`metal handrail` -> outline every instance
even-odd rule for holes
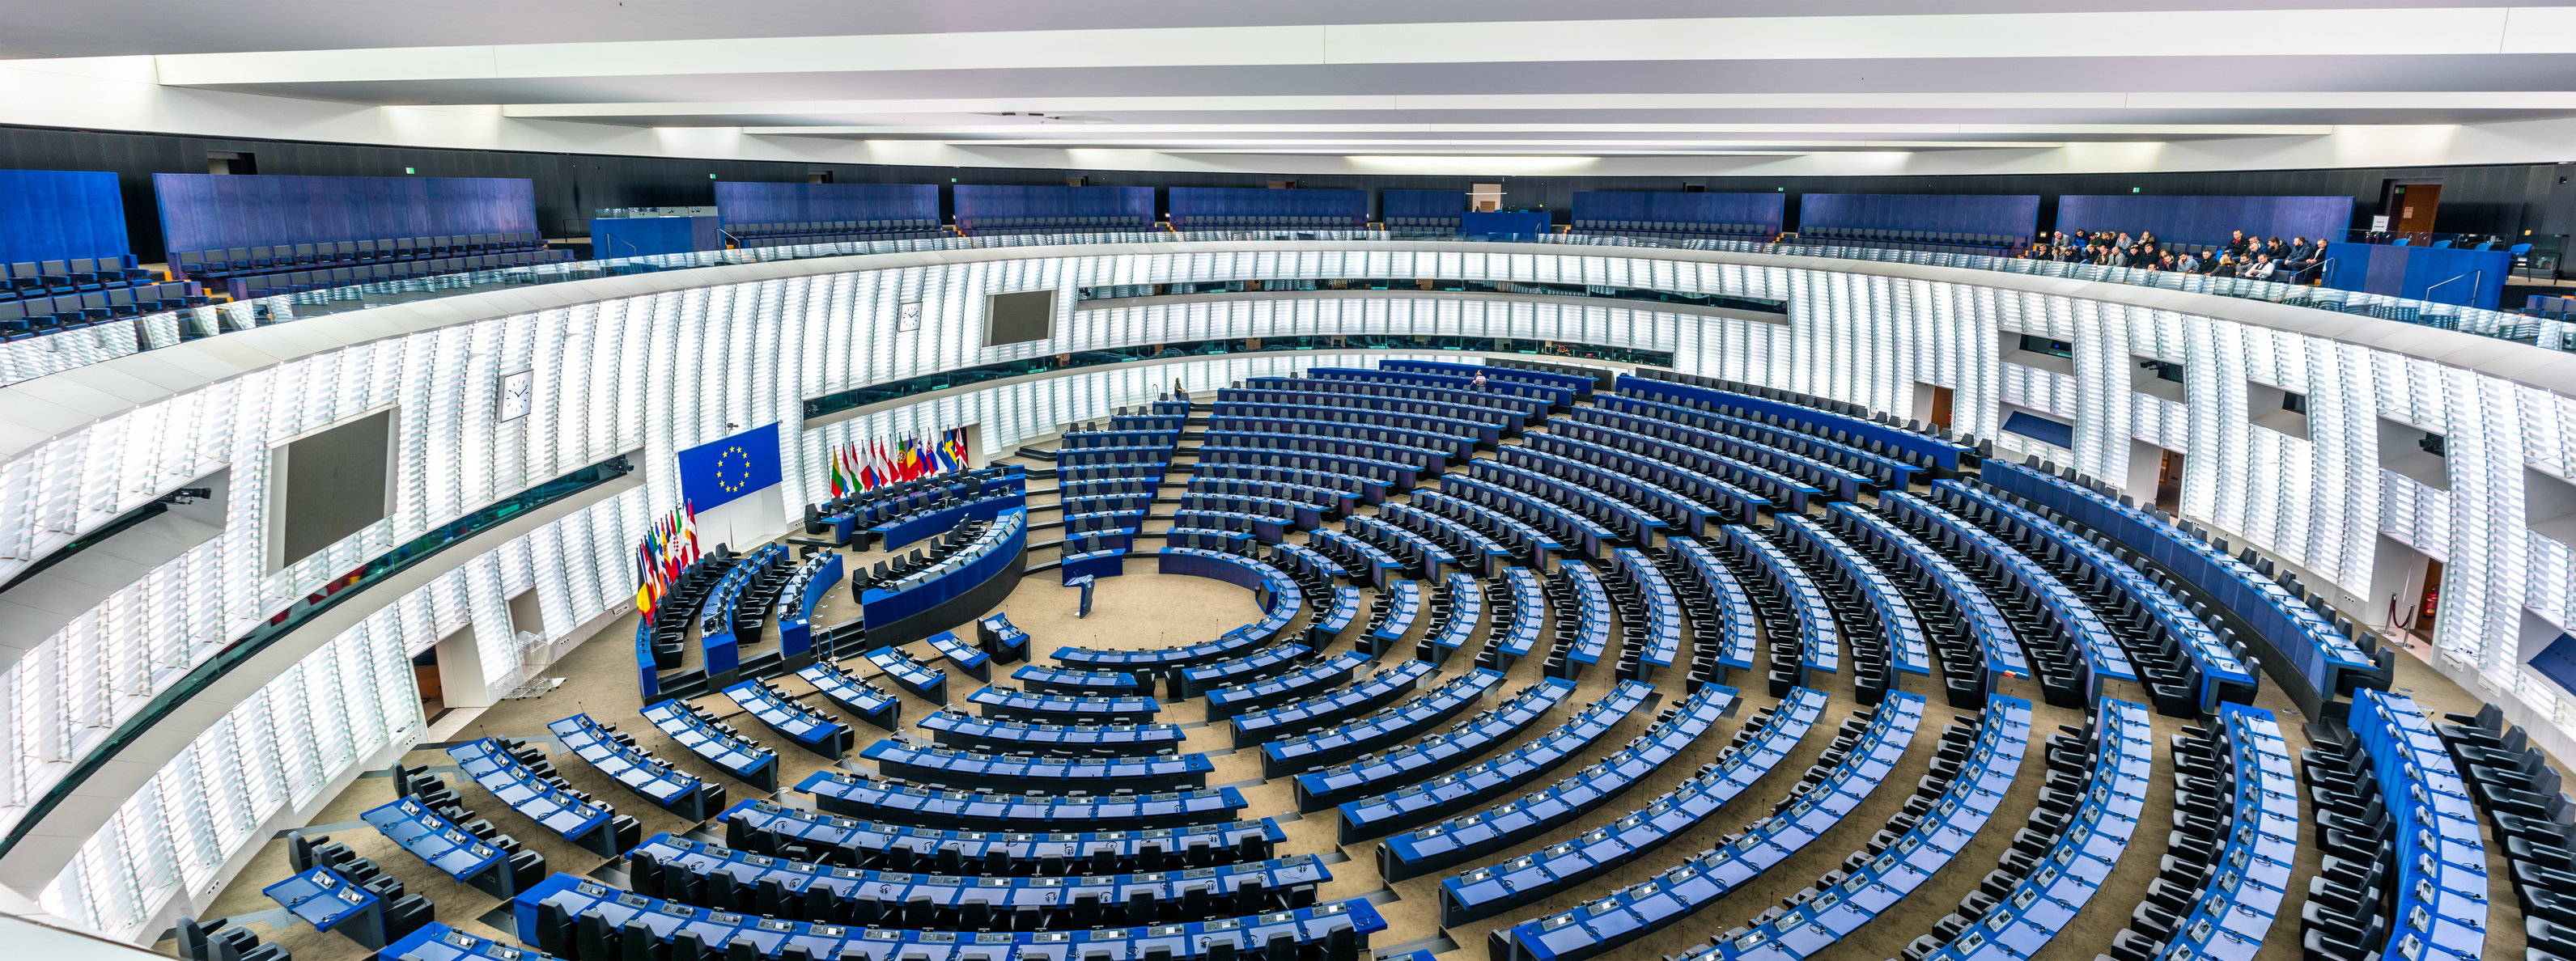
[[[2450,278],[2427,287],[2422,294],[2422,299],[2428,302],[2432,301],[2431,295],[2434,290],[2451,283],[2464,279],[2476,278],[2478,282],[2482,282],[2483,269],[2477,269],[2467,273]],[[2457,305],[2465,306],[2475,299],[2479,284],[2473,281],[2468,298]]]

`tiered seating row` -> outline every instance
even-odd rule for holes
[[[1550,433],[1688,469],[1712,481],[1723,481],[1771,502],[1775,510],[1782,504],[1793,512],[1803,512],[1810,500],[1824,498],[1823,488],[1771,469],[1684,442],[1682,429],[1666,425],[1658,426],[1643,417],[1606,412],[1599,408],[1580,408],[1563,420],[1555,421]],[[1642,430],[1672,431],[1673,438],[1663,438]]]
[[[1588,520],[1613,533],[1615,540],[1636,544],[1651,543],[1653,536],[1669,527],[1663,519],[1635,506],[1613,498],[1573,479],[1556,477],[1532,468],[1515,466],[1496,459],[1478,459],[1469,465],[1467,477],[1513,491]],[[1699,517],[1714,514],[1702,506],[1696,507]],[[1558,465],[1573,474],[1571,462],[1557,461]]]
[[[1417,660],[1406,660],[1349,686],[1326,691],[1301,700],[1232,717],[1233,745],[1239,749],[1266,742],[1289,730],[1301,730],[1338,723],[1376,709],[1414,690],[1422,680],[1436,672],[1432,664]]]
[[[1978,578],[2006,620],[2019,629],[2024,654],[2041,683],[2049,702],[2059,706],[2083,706],[2097,694],[2101,675],[2135,680],[2115,640],[2070,593],[2048,592],[2037,578],[2049,576],[1990,534],[1937,506],[1908,494],[1888,492],[1881,497],[1881,512],[1965,564],[1961,569]]]
[[[813,795],[820,810],[876,823],[951,828],[973,832],[1038,833],[1119,823],[1132,828],[1224,823],[1237,819],[1248,804],[1234,788],[1143,794],[1114,794],[1077,796],[1009,794],[997,795],[930,788],[893,780],[871,779],[827,769],[806,778],[795,790]]]
[[[1617,447],[1576,438],[1564,430],[1530,435],[1525,448],[1587,463],[1632,477],[1647,479],[1678,497],[1718,509],[1720,522],[1752,524],[1776,507],[1773,501],[1735,484],[1664,459],[1633,453]]]
[[[1345,845],[1438,820],[1490,800],[1578,756],[1647,701],[1652,685],[1624,680],[1617,688],[1552,731],[1498,758],[1393,791],[1339,803],[1339,841]],[[1458,737],[1430,740],[1359,765],[1300,777],[1296,787],[1302,811],[1358,788],[1408,782],[1450,768],[1516,736],[1510,718],[1496,718],[1481,725],[1472,725]]]
[[[657,730],[726,773],[765,792],[777,790],[777,758],[775,753],[742,736],[730,726],[718,721],[704,709],[684,701],[672,699],[643,707],[640,712]]]
[[[633,792],[682,817],[701,822],[723,807],[726,793],[723,785],[709,785],[664,763],[635,745],[632,737],[581,713],[549,723],[549,730],[574,753]]]
[[[595,802],[562,782],[535,749],[489,737],[446,749],[464,774],[505,804],[566,839],[608,858],[625,848],[626,834],[640,834],[640,823],[630,816],[618,816],[610,806]]]
[[[1647,881],[1563,913],[1491,931],[1491,948],[1507,959],[1578,959],[1596,956],[1686,918],[1791,857],[1855,811],[1874,792],[1910,745],[1922,718],[1923,700],[1899,691],[1872,712],[1856,732],[1850,724],[1835,744],[1843,759],[1827,774],[1810,770],[1803,795],[1795,792],[1761,822]],[[1626,832],[1583,845],[1617,844],[1611,864],[1641,856],[1669,840],[1673,833],[1640,816]]]
[[[2224,793],[2206,798],[2209,805],[2175,808],[2175,831],[2195,842],[2177,854],[2208,853],[2201,866],[2226,865],[2227,874],[2211,885],[2183,885],[2170,875],[2151,883],[2148,899],[2133,912],[2130,931],[2202,957],[2233,959],[2252,958],[2266,939],[2288,894],[2286,868],[2293,860],[2298,842],[2300,815],[2297,794],[2273,792],[2291,772],[2291,759],[2277,722],[2269,711],[2232,703],[2219,706],[2217,731],[2175,735],[2173,739],[2176,767],[2204,786],[2216,775]],[[2312,887],[2308,910],[2354,921],[2366,913],[2357,900],[2338,904],[2332,881]]]
[[[1924,471],[1920,465],[1805,432],[1790,430],[1748,418],[1727,415],[1633,395],[1605,395],[1599,399],[1599,409],[1648,417],[1727,435],[1743,441],[1779,449],[1864,478],[1869,485],[1884,489],[1908,489]]]
[[[1940,651],[1950,706],[1967,707],[1982,704],[2003,678],[2031,676],[2009,624],[1976,582],[1910,532],[1877,513],[1847,503],[1830,506],[1824,518],[1850,545],[1875,553],[1885,571],[1913,582],[1905,586],[1919,617],[1927,622],[1937,646],[1941,638],[1965,638],[1969,644],[1944,646]]]
[[[1156,754],[1178,747],[1187,737],[1176,724],[1077,726],[1039,724],[978,718],[954,711],[938,711],[923,718],[918,725],[932,733],[934,741],[948,747],[993,752],[1044,750],[1062,757],[1078,751],[1094,756],[1124,756]]]
[[[1270,858],[1274,847],[1287,839],[1283,830],[1269,820],[1134,830],[1024,834],[933,829],[877,823],[786,807],[766,800],[753,799],[739,802],[725,814],[727,847],[845,866],[904,871],[924,870],[953,876],[962,873],[964,863],[1034,864],[1038,875],[1113,874],[1136,870],[1161,870],[1168,855],[1204,864],[1256,862]],[[1191,854],[1193,848],[1207,848],[1206,854]]]
[[[1728,677],[1727,670],[1751,670],[1757,652],[1757,618],[1748,593],[1717,557],[1695,538],[1673,538],[1666,541],[1669,559],[1666,564],[1675,582],[1686,588],[1682,599],[1690,614],[1695,640],[1691,683],[1695,685],[1724,682]]]
[[[1730,510],[1721,510],[1655,482],[1569,456],[1548,452],[1535,444],[1505,448],[1496,459],[1503,464],[1583,485],[1657,518],[1665,529],[1696,537],[1706,523],[1723,521],[1728,516],[1748,517],[1757,509],[1751,498],[1726,503]]]
[[[1753,589],[1768,592],[1778,598],[1789,617],[1773,621],[1770,685],[1784,697],[1789,688],[1808,684],[1812,673],[1840,673],[1843,652],[1840,627],[1821,591],[1796,559],[1753,528],[1732,524],[1725,528],[1724,548],[1759,577]]]
[[[1974,456],[1973,447],[1854,416],[1859,407],[1795,395],[1775,389],[1681,373],[1653,371],[1654,377],[1621,377],[1615,386],[1621,395],[1642,397],[1795,429],[1929,469],[1956,471],[1963,455]],[[1821,404],[1834,404],[1853,414],[1827,410]]]
[[[1655,726],[1617,752],[1581,772],[1518,799],[1386,839],[1375,848],[1382,880],[1393,883],[1514,849],[1572,823],[1617,798],[1693,744],[1736,702],[1737,691],[1721,685],[1708,685],[1660,715]]]
[[[1804,515],[1788,515],[1777,518],[1776,533],[1791,550],[1799,552],[1821,587],[1840,595],[1847,625],[1853,628],[1850,642],[1856,699],[1865,704],[1876,704],[1880,693],[1896,686],[1896,671],[1929,677],[1930,659],[1926,632],[1894,582],[1869,559],[1823,525]]]
[[[1620,612],[1624,644],[1618,667],[1622,678],[1651,681],[1656,669],[1672,667],[1679,657],[1685,622],[1680,599],[1662,571],[1647,554],[1633,547],[1614,550],[1605,574],[1605,586]]]
[[[1243,383],[1247,389],[1323,393],[1445,403],[1454,407],[1490,409],[1517,416],[1522,425],[1532,424],[1544,418],[1550,408],[1550,401],[1542,397],[1437,387],[1416,383],[1377,383],[1364,378],[1291,376],[1247,378]]]
[[[1549,677],[1575,678],[1608,653],[1612,612],[1607,589],[1590,565],[1579,561],[1563,561],[1549,590],[1550,605],[1555,614],[1556,636],[1546,668]]]
[[[919,746],[883,738],[862,751],[859,756],[887,775],[922,782],[1065,793],[1076,789],[1099,794],[1122,788],[1134,791],[1159,791],[1204,787],[1213,763],[1203,754],[1063,759],[995,755]]]
[[[1361,720],[1328,729],[1319,725],[1303,733],[1262,743],[1264,778],[1282,777],[1340,763],[1355,756],[1408,741],[1473,706],[1502,683],[1503,673],[1488,669],[1477,669],[1403,704],[1386,707]]]

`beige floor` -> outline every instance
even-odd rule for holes
[[[1768,779],[1682,837],[1596,881],[1520,911],[1447,930],[1438,926],[1437,875],[1387,885],[1374,873],[1373,841],[1338,847],[1331,813],[1283,821],[1288,852],[1340,850],[1349,856],[1320,895],[1327,900],[1375,895],[1390,928],[1371,939],[1379,949],[1446,935],[1457,945],[1443,961],[1482,958],[1488,932],[1648,878],[1763,816],[1823,748],[1834,728],[1855,706],[1847,683],[1826,688],[1833,701],[1826,719]],[[1050,571],[1029,577],[997,608],[1028,632],[1041,659],[1056,647],[1154,648],[1202,641],[1258,615],[1247,592],[1219,581],[1155,574],[1151,558],[1129,561],[1126,575],[1099,580],[1091,617],[1075,618],[1075,598]],[[1620,950],[1617,959],[1670,955],[1737,926],[1837,866],[1901,808],[1951,715],[1936,687],[1916,678],[1907,685],[1935,704],[1901,763],[1853,817],[1714,908]],[[539,700],[503,702],[456,737],[537,736],[551,720],[582,711],[627,730],[656,755],[746,797],[748,786],[727,780],[640,721],[625,623],[608,629],[547,672],[567,679],[561,688]],[[1893,957],[1976,888],[2033,809],[2045,766],[2037,737],[2002,808],[1963,855],[1871,925],[1817,955],[1817,961],[1872,961]],[[2173,780],[2164,739],[2187,722],[2157,716],[2158,758],[2144,824],[2108,885],[2038,961],[2083,961],[2104,950],[2142,898],[2164,849]],[[446,880],[364,827],[331,832],[432,898],[440,921],[481,935],[504,936],[474,920],[499,905],[496,899]],[[1754,680],[1742,682],[1741,706],[1694,747],[1591,816],[1539,842],[1547,845],[1608,822],[1646,803],[1715,756],[1753,710],[1776,702]],[[468,806],[547,855],[551,870],[586,874],[604,860],[552,836],[451,773]],[[214,903],[211,916],[254,914],[274,907],[259,890],[285,874],[285,841],[272,841]],[[643,802],[573,757],[555,759],[569,782],[643,821],[646,834],[694,827]],[[2398,685],[2434,711],[2474,711],[2478,700],[2413,658],[2401,657]],[[2258,961],[2293,961],[2299,956],[2297,915],[2318,853],[2304,843],[2292,893]],[[2498,856],[2488,956],[2519,957],[2524,946],[2520,919]],[[285,944],[304,961],[362,958],[366,953],[345,939],[300,927],[262,935]],[[317,825],[348,821],[393,797],[389,778],[360,779],[313,820]],[[1296,804],[1287,778],[1242,787],[1253,816],[1292,817]],[[1647,730],[1656,710],[1641,710],[1554,776],[1565,777]],[[1259,780],[1259,754],[1250,750],[1215,755],[1211,785]],[[1607,666],[1582,677],[1578,696],[1529,731],[1535,738],[1614,684]],[[2301,715],[2268,683],[2257,701],[2279,715],[2295,751],[2309,747]],[[822,759],[782,746],[782,786],[827,766]],[[1217,752],[1228,746],[1224,725],[1191,728],[1185,750]],[[1496,700],[1540,679],[1534,657],[1512,669]],[[2082,717],[2042,704],[2034,727],[2043,735]],[[1203,700],[1172,703],[1162,720],[1184,723],[1203,720]],[[856,615],[846,591],[837,591],[819,619],[827,624]],[[1681,677],[1666,674],[1659,707],[1682,697]],[[935,706],[902,694],[907,725]],[[406,764],[450,764],[438,749],[409,754]],[[718,694],[698,701],[723,716],[742,712]],[[1469,665],[1463,656],[1421,686],[1426,691]],[[952,672],[950,695],[961,700],[975,682]],[[2145,703],[2135,686],[2116,682],[2110,695]],[[768,732],[744,716],[732,722],[757,738]],[[924,662],[939,663],[926,643],[907,647]],[[874,672],[865,661],[843,660],[863,677]],[[807,686],[790,676],[780,683],[801,695]],[[860,724],[861,745],[882,732]],[[1033,542],[1061,537],[1051,530],[1032,533]],[[1043,549],[1030,552],[1031,563],[1054,559]],[[2038,702],[2036,689],[2004,691]],[[861,555],[850,561],[868,565],[882,555]],[[1052,494],[1037,494],[1032,505],[1052,503]],[[780,799],[802,804],[791,787]]]

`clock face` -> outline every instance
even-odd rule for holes
[[[497,420],[505,422],[525,416],[532,410],[534,375],[532,370],[523,370],[503,375],[499,385],[500,392],[497,415]]]

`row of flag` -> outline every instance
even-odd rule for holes
[[[679,581],[684,571],[700,557],[694,508],[692,503],[685,502],[654,522],[649,531],[639,544],[637,557],[639,586],[635,598],[639,611],[649,621],[661,601]]]
[[[964,469],[969,465],[964,428],[955,428],[943,431],[935,441],[925,441],[913,436],[900,437],[890,449],[883,441],[870,442],[865,448],[853,441],[831,454],[827,479],[830,496],[836,498],[882,486]]]

